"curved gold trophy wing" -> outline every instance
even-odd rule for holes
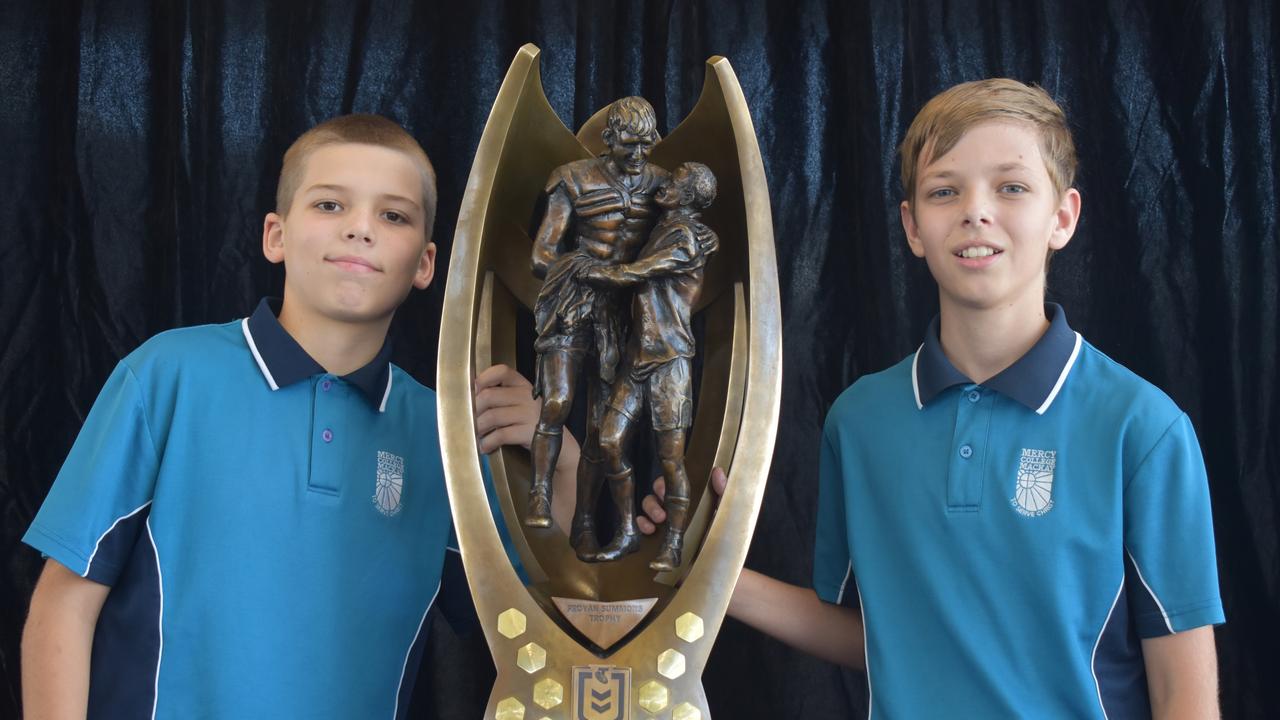
[[[629,688],[617,719],[631,717],[630,706],[696,709],[708,718],[699,678],[746,556],[774,446],[780,394],[781,343],[776,266],[769,200],[761,157],[745,100],[727,59],[708,59],[703,94],[689,117],[654,148],[649,160],[670,170],[688,159],[708,164],[719,180],[718,198],[703,218],[721,237],[721,249],[709,263],[697,312],[703,313],[706,337],[696,418],[687,445],[686,464],[698,507],[686,537],[685,566],[659,575],[646,568],[657,550],[657,538],[649,538],[639,552],[615,563],[586,564],[576,560],[564,528],[525,531],[523,512],[530,474],[528,452],[508,447],[490,456],[490,464],[503,515],[531,585],[522,583],[505,554],[487,502],[474,430],[472,384],[475,372],[497,361],[516,366],[515,324],[521,309],[533,308],[540,282],[530,272],[530,226],[547,178],[556,166],[602,152],[603,113],[597,113],[575,137],[554,114],[541,87],[536,46],[524,45],[511,65],[482,135],[459,214],[446,286],[438,366],[439,427],[448,489],[456,530],[473,596],[499,674],[486,717],[516,718],[515,707],[528,707],[528,717],[578,717],[570,695],[585,663],[628,669]],[[658,598],[651,620],[611,647],[598,647],[563,619],[551,600],[552,596],[610,601]],[[712,499],[705,482],[713,465],[726,466],[732,481],[708,530]]]

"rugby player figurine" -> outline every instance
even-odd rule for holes
[[[531,446],[533,473],[525,524],[532,527],[551,527],[551,480],[560,454],[563,427],[572,407],[575,384],[586,360],[594,360],[598,371],[587,381],[588,421],[577,477],[577,495],[570,537],[580,559],[593,559],[600,551],[594,527],[593,511],[601,484],[598,433],[610,384],[615,376],[626,331],[626,292],[605,286],[592,286],[583,281],[583,272],[634,260],[659,215],[653,197],[668,176],[668,171],[648,163],[647,156],[659,139],[654,109],[641,97],[626,97],[611,104],[602,136],[608,151],[597,157],[568,163],[553,170],[547,184],[547,210],[533,243],[532,266],[534,274],[545,280],[534,307],[537,357],[533,393],[545,399]],[[634,516],[634,482],[629,476],[609,478],[616,503]],[[618,544],[606,549],[612,554],[639,541],[633,521],[619,535]],[[571,249],[561,253],[561,243],[572,230]]]

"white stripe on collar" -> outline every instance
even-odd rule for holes
[[[249,326],[249,318],[242,319],[242,330],[252,354],[255,360],[266,380],[271,390],[276,391],[279,387],[258,350],[250,331]]]
[[[923,409],[923,404],[921,400],[918,384],[918,363],[919,355],[923,347],[923,342],[913,357],[912,370],[912,384],[915,402],[918,410]]]
[[[392,369],[390,364],[388,361],[387,370],[388,375],[386,387],[379,408],[379,413],[384,413],[386,408],[392,385]]]
[[[1035,412],[1040,415],[1043,415],[1054,401],[1066,379],[1076,360],[1082,346],[1082,336],[1076,331],[1074,348],[1063,368],[1054,386],[1042,405]]]

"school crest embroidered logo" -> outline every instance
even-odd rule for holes
[[[1056,451],[1024,448],[1021,453],[1014,495],[1010,502],[1018,513],[1030,517],[1042,516],[1052,509],[1054,502],[1052,496],[1056,458]]]
[[[375,492],[372,499],[375,506],[382,514],[389,517],[397,514],[401,510],[404,475],[404,458],[385,451],[377,451],[377,469],[375,485]]]

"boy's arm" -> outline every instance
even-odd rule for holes
[[[533,398],[531,383],[514,369],[504,365],[494,365],[478,374],[475,381],[475,405],[477,434],[481,453],[489,454],[504,445],[520,445],[528,450],[541,412],[541,400]],[[552,515],[561,528],[569,528],[574,509],[576,474],[580,451],[572,434],[566,431],[553,478]]]
[[[758,630],[802,651],[824,660],[859,670],[865,670],[864,634],[861,616],[858,610],[822,601],[813,589],[789,584],[745,568],[738,581],[729,605],[728,614]]]
[[[1219,718],[1216,648],[1212,626],[1204,626],[1174,634],[1144,639],[1141,642],[1148,684],[1153,720],[1169,720]]]
[[[789,584],[745,568],[735,587],[728,609],[728,615],[782,642],[821,659],[855,669],[865,670],[864,636],[861,613],[856,609],[824,602],[813,589]],[[661,501],[665,488],[665,481],[660,477],[653,482],[654,493],[646,497],[642,503],[643,515],[637,518],[637,526],[644,534],[652,534],[666,517]],[[718,498],[723,493],[727,480],[723,470],[718,467],[712,470],[710,486]]]
[[[87,711],[90,659],[97,619],[110,588],[80,576],[51,558],[47,562],[34,592],[22,640],[22,679],[24,715],[29,720],[47,720],[66,718],[85,718]]]

